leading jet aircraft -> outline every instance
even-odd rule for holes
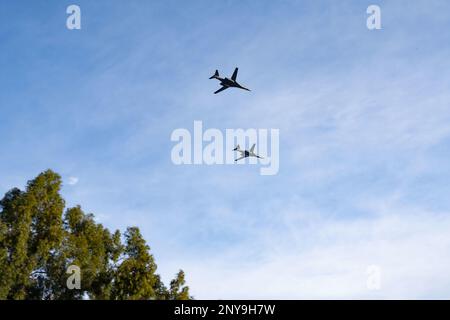
[[[236,68],[233,73],[233,74],[230,79],[225,77],[226,78],[220,78],[218,70],[216,70],[214,75],[209,78],[210,79],[216,79],[220,81],[220,85],[223,87],[213,93],[216,94],[228,88],[233,87],[249,91],[252,91],[240,85],[236,80],[238,72],[238,68]]]

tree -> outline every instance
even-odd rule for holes
[[[6,193],[0,204],[0,299],[81,299],[85,298],[96,299],[189,299],[189,289],[185,286],[184,273],[180,271],[168,290],[156,272],[157,267],[149,248],[137,227],[129,227],[123,236],[126,243],[122,244],[121,234],[118,230],[113,233],[94,220],[94,215],[84,213],[80,206],[67,209],[63,216],[65,202],[59,194],[62,182],[60,176],[51,170],[47,170],[28,183],[25,192],[15,188]],[[67,288],[68,266],[78,266],[82,273],[82,285],[80,290]]]
[[[32,217],[32,211],[26,200],[26,194],[15,188],[6,193],[4,198],[0,202],[1,210],[1,221],[3,231],[2,240],[2,251],[6,252],[2,268],[2,272],[0,272],[1,298],[18,299],[23,299],[27,297],[27,290],[30,286],[31,278],[30,280],[31,273],[35,265],[36,257],[30,254],[29,245],[31,241]]]
[[[185,286],[185,273],[181,269],[177,274],[174,280],[171,281],[170,285],[170,289],[168,293],[168,299],[173,300],[188,300],[192,299],[189,295],[189,287]]]
[[[7,270],[8,251],[6,245],[6,240],[7,228],[0,218],[0,270],[4,272],[0,272],[0,299],[5,299],[9,291],[9,279],[7,278],[10,276],[6,274]]]
[[[127,229],[125,236],[126,242],[123,257],[123,261],[117,269],[114,280],[112,295],[112,299],[129,299],[133,300],[146,299],[156,299],[159,279],[155,273],[157,268],[153,257],[149,252],[149,248],[142,237],[138,228],[132,227]]]
[[[101,225],[96,223],[92,214],[85,214],[79,206],[78,206],[73,208],[68,209],[64,217],[64,228],[65,236],[58,257],[57,268],[54,270],[55,274],[54,279],[64,279],[66,271],[70,265],[74,265],[79,267],[83,272],[83,285],[81,290],[72,290],[68,289],[65,282],[62,283],[58,282],[54,283],[54,287],[58,288],[55,292],[56,297],[63,299],[80,299],[87,295],[90,299],[109,299],[113,276],[114,265],[117,261],[122,249],[120,241],[120,232],[117,231],[113,234]]]
[[[33,270],[27,292],[27,298],[32,299],[53,299],[52,281],[53,283],[52,272],[58,262],[58,250],[63,239],[62,216],[65,206],[65,202],[59,194],[62,182],[60,176],[49,169],[33,180],[29,181],[26,192],[24,195],[24,202],[31,215],[31,225],[28,246],[28,258]]]

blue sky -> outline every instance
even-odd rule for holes
[[[166,282],[182,267],[196,298],[447,298],[450,293],[450,211],[449,190],[450,104],[448,58],[450,54],[450,4],[446,1],[214,1],[52,1],[3,1],[0,5],[0,135],[3,139],[0,160],[0,193],[14,186],[24,187],[26,181],[49,167],[61,174],[64,180],[63,194],[69,206],[79,204],[110,229],[138,225],[148,241]],[[258,166],[174,166],[171,161],[171,132],[179,127],[192,130],[194,120],[202,120],[205,128],[276,128],[280,130],[280,172],[274,176],[260,176]],[[229,76],[237,65],[240,69],[238,80],[252,89],[250,93],[233,89],[214,96],[219,84],[207,78],[217,69]],[[81,6],[82,30],[66,30],[66,7],[72,3]],[[382,30],[370,31],[366,28],[366,9],[371,3],[381,6]],[[376,265],[382,272],[380,290],[367,289],[367,266]]]

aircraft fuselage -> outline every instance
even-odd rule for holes
[[[220,79],[221,83],[220,84],[224,86],[232,87],[236,87],[239,85],[236,82],[228,78],[224,78]]]
[[[232,80],[228,78],[223,78],[218,80],[222,81],[219,83],[223,86],[228,87],[234,87],[243,89],[248,90],[248,89],[242,86],[238,83],[237,82]]]

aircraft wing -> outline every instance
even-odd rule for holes
[[[238,68],[236,68],[233,73],[232,78],[231,76],[231,80],[235,81],[237,77],[238,72]]]
[[[250,153],[254,153],[255,145],[254,143],[250,150]]]
[[[223,87],[218,90],[213,93],[216,94],[228,88],[229,87],[223,86],[221,86]]]

